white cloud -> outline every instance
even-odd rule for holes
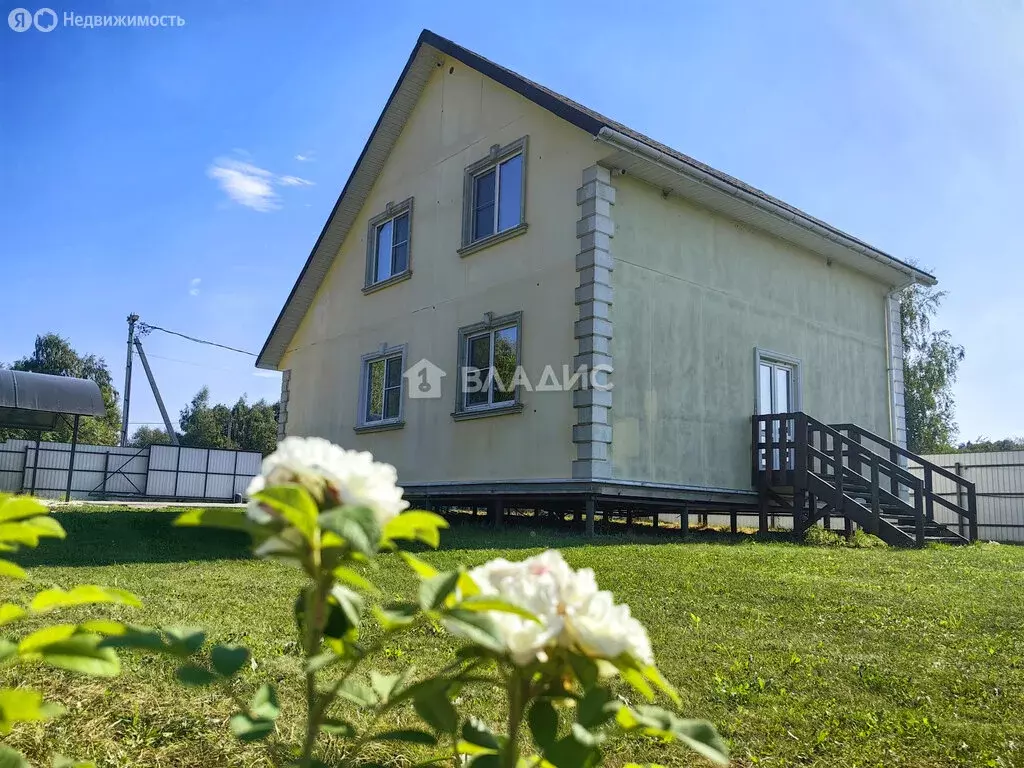
[[[200,288],[201,278],[196,277],[190,280],[189,296],[198,296],[200,292]]]
[[[308,180],[300,177],[289,175],[278,177],[278,183],[282,186],[308,186],[313,185],[314,182]]]
[[[307,152],[299,153],[295,155],[295,160],[302,162],[312,162],[314,159],[314,151],[309,151]]]
[[[207,175],[216,181],[223,191],[235,202],[258,211],[268,211],[279,208],[278,197],[273,188],[274,175],[270,172],[251,164],[234,160],[221,158],[208,168]]]
[[[279,175],[251,163],[228,158],[217,158],[207,170],[207,175],[216,182],[229,198],[241,205],[263,212],[274,210],[281,207],[280,197],[275,189],[276,186],[285,187],[310,186],[313,182],[300,177],[289,175]]]

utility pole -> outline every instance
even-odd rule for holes
[[[138,315],[133,313],[127,317],[128,327],[126,368],[123,395],[122,425],[120,443],[121,447],[126,447],[128,440],[130,403],[134,335],[136,322],[140,319]]]
[[[178,445],[178,440],[157,385],[141,342],[141,338],[136,338],[134,342],[162,418],[171,445]],[[143,329],[143,336],[146,332],[145,327]]]

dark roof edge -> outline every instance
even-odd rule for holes
[[[275,335],[284,316],[306,274],[323,239],[327,233],[380,127],[420,49],[428,32],[424,30],[411,53],[360,154],[351,171],[349,176],[306,261],[257,357],[256,367],[276,370],[276,364],[268,364],[264,359],[267,349]]]

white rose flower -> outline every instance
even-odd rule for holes
[[[371,453],[346,450],[324,439],[315,437],[288,437],[278,445],[277,449],[263,460],[261,474],[253,478],[247,490],[247,495],[251,496],[269,486],[277,484],[308,481],[307,485],[314,494],[318,492],[338,503],[365,507],[372,510],[378,523],[382,526],[409,506],[403,498],[403,489],[397,485],[397,473],[392,465],[375,462]],[[257,522],[266,522],[270,516],[257,502],[249,501],[249,516]]]
[[[490,612],[510,656],[516,664],[523,665],[546,659],[550,650],[556,647],[571,649],[592,657],[612,660],[625,653],[646,664],[653,664],[653,655],[646,630],[631,614],[628,606],[616,604],[610,592],[599,591],[592,569],[572,570],[557,550],[550,550],[518,563],[497,559],[468,572],[484,595],[498,598],[532,613],[540,622],[534,622],[510,613]]]

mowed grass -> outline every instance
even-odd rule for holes
[[[720,542],[604,537],[592,540],[540,531],[503,532],[463,525],[445,533],[442,550],[423,556],[439,568],[477,564],[494,557],[523,558],[548,546],[559,546],[572,566],[594,568],[600,585],[613,591],[649,629],[660,669],[682,694],[685,715],[710,719],[729,742],[736,765],[929,766],[1024,766],[1024,548],[994,545],[914,551],[833,549],[723,537]],[[58,512],[69,537],[18,557],[40,584],[95,583],[131,589],[145,601],[142,610],[112,609],[102,613],[139,624],[202,626],[212,641],[245,644],[257,663],[236,682],[237,693],[244,698],[266,679],[278,685],[283,708],[278,730],[283,741],[297,741],[302,720],[300,657],[293,638],[292,600],[303,578],[296,570],[247,557],[246,539],[225,532],[171,528],[169,511],[105,511]],[[20,726],[3,740],[45,766],[54,752],[95,761],[101,766],[266,766],[283,755],[281,746],[237,744],[226,729],[234,705],[223,690],[186,688],[174,681],[174,664],[162,657],[125,652],[122,677],[102,681],[45,669],[4,668],[0,685],[33,684],[69,708],[66,716],[41,726]],[[402,637],[379,663],[388,670],[434,670],[451,657],[456,646],[448,637],[425,630]],[[607,765],[654,762],[669,766],[701,764],[680,746],[616,737],[607,748]],[[411,596],[415,580],[395,556],[385,556],[373,577],[389,600]],[[475,688],[460,695],[459,708],[499,726],[505,716],[498,695]],[[32,589],[4,580],[0,599],[23,601]],[[383,747],[365,756],[389,765],[410,764]],[[325,738],[322,759],[339,759],[339,745]],[[415,717],[407,709],[385,726],[412,725]],[[430,757],[422,747],[414,759]]]

